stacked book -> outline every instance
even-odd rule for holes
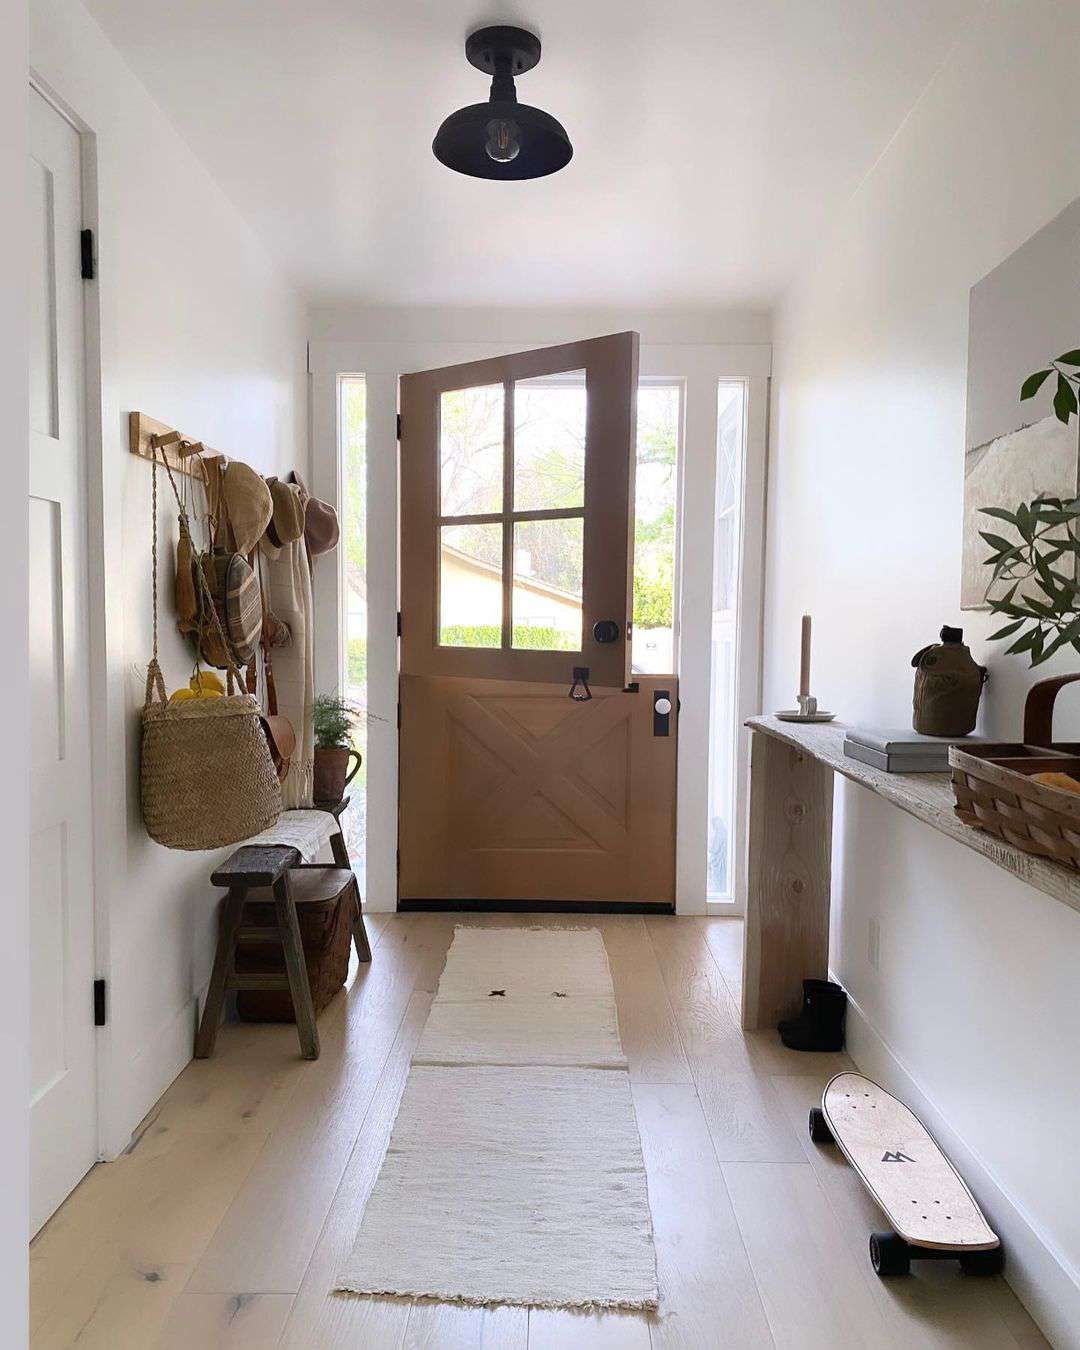
[[[853,727],[847,730],[843,748],[847,756],[887,772],[902,773],[943,773],[949,770],[948,756],[949,746],[957,744],[963,745],[985,741],[984,737],[970,736],[949,738],[923,735],[908,729],[886,729],[863,727]]]

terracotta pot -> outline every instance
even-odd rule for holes
[[[359,770],[361,763],[361,755],[347,746],[327,748],[315,748],[313,772],[313,798],[315,802],[338,802],[344,795],[345,788]],[[350,772],[347,765],[351,756],[356,761]]]

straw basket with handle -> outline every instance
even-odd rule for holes
[[[958,817],[967,824],[987,832],[1024,851],[1080,869],[1080,793],[1032,781],[1035,774],[1056,772],[1080,780],[1080,744],[1052,742],[1053,709],[1058,692],[1063,686],[1080,679],[1078,672],[1039,682],[1029,690],[1025,706],[1022,743],[984,744],[967,748],[954,744],[948,752]]]
[[[261,710],[257,700],[243,690],[240,672],[229,655],[226,696],[169,703],[158,659],[157,458],[155,450],[153,466],[153,656],[148,666],[142,725],[141,794],[143,818],[149,836],[165,847],[193,851],[219,848],[243,841],[275,823],[283,810],[280,787],[260,720]],[[198,554],[194,555],[196,583],[224,650],[230,652]],[[162,457],[178,506],[182,528],[188,530],[188,520],[168,463]]]

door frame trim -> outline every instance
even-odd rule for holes
[[[90,730],[90,760],[93,783],[110,782],[111,737],[123,734],[124,689],[121,682],[109,680],[107,636],[115,644],[121,618],[117,602],[110,602],[106,581],[109,541],[106,520],[99,271],[95,264],[93,279],[82,279],[83,341],[83,403],[85,459],[87,580],[86,584],[87,652],[91,705],[105,711],[105,716],[93,718]],[[97,792],[91,794],[91,897],[94,940],[94,977],[110,983],[109,909],[110,879],[107,858],[116,855],[117,825]],[[80,228],[92,230],[96,248],[99,238],[99,202],[96,134],[60,94],[31,67],[27,85],[76,131],[80,146]],[[112,1023],[108,1016],[105,1027],[94,1027],[94,1097],[96,1150],[99,1161],[109,1156],[109,1075]],[[127,837],[122,819],[119,839]],[[88,1007],[94,990],[87,990]],[[117,552],[113,567],[120,566]]]
[[[745,812],[748,754],[744,721],[760,710],[767,407],[772,356],[771,343],[653,344],[643,336],[640,349],[640,378],[683,380],[686,388],[681,496],[680,683],[683,699],[678,760],[676,913],[740,913],[745,886]],[[548,343],[526,339],[510,341],[378,341],[318,339],[309,342],[313,493],[335,503],[341,501],[339,377],[364,376],[367,387],[367,446],[368,700],[371,711],[387,719],[368,726],[369,782],[379,784],[368,800],[367,908],[374,912],[395,912],[397,904],[397,703],[398,659],[396,624],[399,592],[397,382],[399,374],[507,354]],[[738,638],[736,844],[733,854],[737,901],[721,911],[706,902],[707,757],[686,748],[708,744],[713,532],[716,464],[717,383],[725,378],[748,381],[743,527],[741,542],[743,589]],[[318,568],[315,578],[315,681],[319,689],[339,689],[343,637],[339,615],[344,566],[339,549],[336,567]],[[598,330],[577,320],[566,322],[566,341]],[[695,446],[692,482],[687,479],[691,448]]]

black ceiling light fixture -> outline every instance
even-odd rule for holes
[[[514,79],[538,65],[542,46],[534,33],[512,26],[491,26],[480,29],[466,39],[465,54],[470,64],[493,77],[488,102],[463,107],[445,118],[431,146],[437,159],[450,169],[474,177],[503,180],[520,180],[540,177],[562,170],[574,153],[566,131],[556,119],[537,108],[518,103]]]

